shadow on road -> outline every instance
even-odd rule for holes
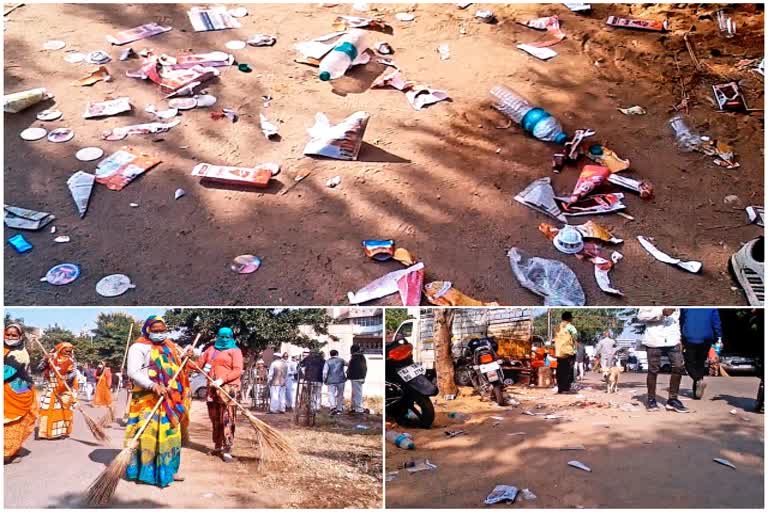
[[[89,458],[91,461],[99,463],[105,465],[105,466],[111,463],[121,450],[115,449],[100,448],[96,449],[89,454]]]
[[[148,499],[130,500],[121,500],[114,497],[110,504],[110,508],[125,509],[138,509],[163,508],[167,506],[157,501]],[[49,505],[49,508],[88,508],[84,502],[84,494],[70,493],[53,499]]]
[[[717,401],[725,401],[728,405],[732,407],[739,408],[746,412],[754,412],[756,403],[755,399],[751,397],[735,397],[737,396],[719,394],[710,400]]]

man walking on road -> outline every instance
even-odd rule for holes
[[[557,379],[558,394],[570,394],[574,393],[570,389],[573,379],[574,372],[573,368],[576,350],[576,344],[578,336],[578,331],[572,323],[573,316],[571,312],[567,311],[560,316],[562,320],[555,335],[555,348],[557,363],[556,379]]]
[[[596,357],[599,358],[603,379],[607,381],[607,379],[610,367],[614,364],[613,362],[616,350],[616,341],[613,339],[610,331],[606,330],[596,346]]]
[[[323,373],[325,362],[323,354],[319,351],[313,350],[303,358],[299,365],[303,373],[302,375],[303,379],[310,390],[310,398],[312,405],[312,410],[315,411],[319,410],[321,404],[323,377]]]
[[[347,371],[347,380],[351,381],[352,391],[352,407],[351,411],[354,413],[363,413],[366,411],[363,407],[363,386],[367,372],[367,362],[365,357],[358,345],[352,345],[351,350],[351,356]]]
[[[654,307],[650,308],[640,308],[638,314],[638,320],[646,325],[643,343],[646,348],[648,360],[647,389],[647,411],[657,411],[659,407],[656,400],[656,389],[657,379],[661,366],[661,358],[664,354],[669,358],[672,373],[670,377],[669,388],[669,398],[665,406],[667,410],[683,413],[690,412],[677,397],[684,368],[679,320],[680,316],[678,309]]]
[[[717,309],[701,308],[686,308],[680,310],[680,318],[685,365],[688,374],[693,380],[692,386],[694,399],[701,399],[707,386],[704,377],[707,372],[707,359],[714,340],[721,341],[722,335],[721,320]]]
[[[282,356],[283,360],[286,362],[287,370],[285,392],[285,398],[286,402],[285,407],[287,411],[292,411],[295,401],[295,389],[297,378],[297,364],[294,358],[289,358],[289,355],[286,351]]]
[[[270,408],[269,413],[273,414],[280,413],[285,413],[285,387],[287,379],[287,374],[288,370],[287,363],[281,358],[277,357],[272,362],[269,368],[268,375],[268,381],[270,388]]]
[[[576,350],[574,376],[576,380],[581,381],[585,373],[585,369],[586,349],[585,344],[581,342],[577,342],[577,346]]]
[[[86,363],[85,368],[85,372],[86,384],[85,388],[86,400],[90,402],[92,400],[97,382],[96,369],[92,368],[90,364]]]
[[[323,380],[328,389],[329,397],[329,403],[331,411],[331,415],[337,415],[343,412],[344,391],[346,378],[344,372],[344,368],[347,364],[343,359],[339,357],[337,350],[331,350],[329,359],[325,362],[323,370]]]

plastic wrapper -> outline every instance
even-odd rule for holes
[[[160,163],[160,160],[152,156],[140,153],[129,147],[124,147],[119,150],[97,164],[96,175],[96,182],[104,185],[111,190],[121,190],[138,176],[148,171]]]
[[[115,128],[104,131],[100,137],[104,140],[115,141],[124,139],[130,135],[141,135],[154,134],[166,132],[181,123],[180,119],[176,119],[167,123],[150,123],[137,125],[133,125]]]
[[[613,173],[606,179],[609,183],[631,190],[639,194],[642,199],[651,199],[654,194],[654,188],[653,184],[646,180],[638,180],[618,174]]]
[[[515,196],[515,200],[534,209],[551,216],[566,224],[566,218],[555,200],[555,196],[550,177],[544,177],[536,180],[529,184],[525,189]]]
[[[540,41],[527,44],[529,46],[539,48],[543,48],[555,45],[561,41],[566,37],[560,26],[559,20],[558,16],[548,16],[530,20],[522,24],[530,28],[547,31],[547,36]]]
[[[78,171],[67,180],[67,184],[78,211],[81,219],[85,216],[93,189],[96,176],[82,171]]]
[[[388,261],[394,256],[395,248],[394,240],[363,240],[362,245],[366,256],[377,261]]]
[[[527,44],[518,44],[517,48],[541,60],[545,61],[555,57],[559,54],[550,48],[546,47],[540,47],[534,46]]]
[[[247,44],[251,46],[257,47],[274,46],[276,43],[276,37],[272,35],[264,34],[256,34],[252,36],[247,40]]]
[[[153,36],[170,31],[173,28],[169,26],[163,26],[153,22],[127,30],[122,31],[113,36],[109,35],[106,37],[107,41],[114,45],[121,45]]]
[[[240,28],[241,24],[229,13],[226,7],[222,6],[210,6],[208,7],[193,7],[187,13],[189,19],[194,31],[198,32]]]
[[[606,182],[611,173],[607,167],[592,165],[585,165],[582,170],[573,191],[569,197],[561,199],[568,203],[574,203],[584,198],[590,194],[601,185]]]
[[[36,231],[42,228],[57,218],[55,216],[47,212],[38,211],[9,205],[4,205],[4,222],[7,227],[14,229],[19,229]]]
[[[413,108],[418,111],[426,106],[449,99],[449,95],[444,91],[433,89],[424,85],[415,85],[406,92],[406,97]]]
[[[591,472],[593,470],[587,466],[579,461],[575,461],[570,461],[569,460],[568,465],[582,470],[587,472]]]
[[[13,113],[17,113],[31,106],[54,97],[46,88],[37,88],[4,95],[4,112]]]
[[[31,251],[33,248],[32,244],[21,234],[17,234],[10,237],[7,241],[14,249],[18,254],[22,254]]]
[[[387,296],[399,292],[398,280],[410,273],[423,270],[424,266],[423,263],[418,263],[407,268],[389,273],[373,281],[355,293],[349,291],[348,296],[349,304],[359,304]]]
[[[623,254],[614,251],[611,256],[611,260],[608,260],[599,256],[590,259],[594,266],[594,273],[596,281],[599,287],[603,292],[614,295],[623,296],[622,292],[611,285],[609,274],[614,265],[623,258]]]
[[[612,173],[620,172],[629,168],[631,164],[630,160],[621,158],[612,150],[600,144],[592,144],[588,149],[586,156],[602,166],[607,167],[610,171]]]
[[[590,215],[610,213],[621,211],[627,207],[622,203],[624,196],[622,193],[613,193],[609,194],[594,194],[582,200],[572,203],[562,203],[562,207],[563,213],[567,216],[573,216]]]
[[[337,17],[333,24],[334,30],[341,31],[356,28],[364,28],[379,31],[387,31],[392,29],[385,21],[371,18],[341,15]]]
[[[264,135],[267,139],[271,139],[279,136],[279,131],[276,125],[270,122],[267,117],[262,114],[259,114],[260,123],[260,127]]]
[[[303,41],[294,45],[294,49],[301,54],[301,58],[299,62],[310,64],[318,66],[321,59],[334,48],[336,40],[348,32],[343,30],[317,37],[309,41]]]
[[[81,78],[74,82],[75,85],[84,86],[90,86],[100,81],[104,81],[106,82],[111,81],[112,78],[105,66],[101,66],[91,71],[88,75]]]
[[[349,116],[340,123],[333,126],[324,113],[318,113],[314,124],[308,131],[310,138],[304,149],[304,155],[314,155],[343,160],[357,160],[370,115],[366,112],[360,111]]]
[[[101,102],[88,102],[83,117],[87,119],[92,118],[111,116],[130,111],[132,107],[131,108],[130,98],[126,97],[117,98]]]
[[[276,169],[279,170],[279,165],[275,163],[265,163],[253,168],[238,167],[230,166],[222,166],[205,163],[200,163],[194,167],[191,174],[207,181],[258,188],[267,188],[272,177]]]
[[[646,19],[638,19],[615,16],[609,16],[606,22],[607,25],[616,27],[636,29],[661,32],[668,30],[668,24],[666,20],[662,21]]]
[[[424,278],[424,270],[417,270],[400,277],[397,281],[398,292],[403,306],[419,306],[421,302],[421,296]]]
[[[764,227],[764,207],[760,206],[748,206],[745,210],[747,214],[749,222],[755,224],[759,226]]]
[[[507,254],[513,272],[520,284],[543,298],[545,306],[583,306],[586,301],[585,295],[576,275],[568,266],[559,261],[530,256],[523,251],[513,247]]]
[[[417,260],[407,249],[403,248],[396,248],[394,252],[393,259],[407,266],[415,264]]]
[[[430,303],[439,306],[475,306],[498,305],[496,302],[489,303],[485,303],[470,297],[464,294],[453,286],[451,282],[447,281],[435,281],[424,286],[424,293]]]
[[[579,230],[585,238],[598,239],[615,244],[623,243],[623,239],[614,237],[606,228],[592,221],[589,221],[583,224],[575,226],[577,230]]]
[[[500,503],[505,503],[510,504],[515,502],[519,491],[517,487],[506,485],[496,485],[492,492],[485,498],[484,504],[489,505]]]
[[[672,257],[655,247],[646,237],[638,236],[637,238],[639,242],[646,251],[650,253],[653,257],[662,262],[673,265],[692,273],[699,273],[704,265],[698,261],[685,261]]]

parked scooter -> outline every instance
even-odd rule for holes
[[[471,384],[482,396],[492,398],[498,405],[505,405],[504,394],[504,374],[497,353],[498,345],[494,338],[489,337],[470,340],[461,350],[461,354],[456,363],[456,380],[459,385]]]
[[[385,397],[386,415],[401,425],[427,428],[431,427],[435,417],[434,407],[429,397],[438,395],[438,389],[425,375],[425,370],[422,365],[413,361],[413,346],[403,337],[398,337],[386,346]]]

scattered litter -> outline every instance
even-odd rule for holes
[[[240,18],[244,17],[248,15],[248,10],[244,7],[239,7],[235,8],[232,8],[227,11],[229,15],[235,18]]]
[[[636,105],[628,108],[619,108],[617,109],[625,115],[643,115],[647,114],[647,110],[640,106]]]
[[[357,160],[370,115],[366,112],[360,111],[352,114],[338,124],[332,125],[324,113],[316,113],[315,123],[308,131],[310,138],[303,151],[304,155],[315,155],[342,160]]]
[[[260,123],[260,127],[265,137],[270,140],[279,136],[278,129],[275,125],[268,120],[267,117],[262,114],[259,115]]]
[[[348,296],[349,304],[358,304],[366,302],[399,292],[398,282],[401,278],[411,273],[416,272],[423,271],[424,267],[424,263],[417,263],[407,268],[391,272],[373,281],[355,293],[349,291]]]
[[[71,129],[67,128],[57,128],[49,132],[47,137],[48,141],[55,143],[62,143],[70,141],[74,137],[74,133]]]
[[[189,110],[194,108],[198,106],[199,102],[199,98],[173,98],[168,101],[169,107],[174,108],[180,110]]]
[[[518,435],[526,435],[526,433],[524,432],[515,432],[511,433],[507,433],[507,435],[515,436]]]
[[[104,51],[98,50],[88,53],[85,57],[85,61],[91,64],[98,65],[106,64],[112,60],[109,54]]]
[[[433,89],[423,85],[416,85],[406,92],[406,97],[415,110],[420,110],[426,106],[449,99],[448,94],[444,91]]]
[[[760,206],[749,206],[745,208],[750,223],[755,224],[759,226],[764,227],[764,207]]]
[[[240,23],[227,10],[225,6],[210,6],[208,7],[193,7],[187,13],[189,19],[194,31],[198,32],[231,29],[241,27]]]
[[[485,23],[492,24],[496,22],[496,18],[494,13],[490,10],[481,9],[476,11],[474,17]]]
[[[377,52],[382,55],[389,55],[394,53],[394,52],[390,44],[386,42],[379,42],[374,47]]]
[[[129,206],[133,208],[138,208],[139,206],[139,204],[137,203],[129,203]]]
[[[551,420],[562,419],[563,417],[558,415],[550,414],[546,415],[544,417],[545,420]]]
[[[196,99],[196,107],[202,107],[200,108],[210,107],[216,104],[217,98],[212,95],[206,94],[204,95],[199,95],[192,99]],[[182,98],[177,98],[180,99]]]
[[[245,63],[239,63],[237,67],[238,67],[238,70],[244,73],[248,73],[252,72],[252,69],[249,64]]]
[[[353,28],[365,28],[385,32],[391,28],[387,23],[379,19],[343,15],[337,17],[333,24],[334,30],[343,31]]]
[[[45,137],[48,133],[46,129],[39,127],[31,127],[33,128],[28,128],[20,132],[20,138],[26,141],[34,141],[39,140]]]
[[[724,197],[723,202],[725,205],[733,207],[739,204],[740,200],[740,198],[736,195],[728,195]]]
[[[727,38],[731,38],[735,36],[736,32],[736,27],[735,23],[731,17],[725,15],[725,10],[719,9],[716,14],[719,29],[722,35]]]
[[[746,112],[749,110],[745,99],[741,91],[737,82],[733,81],[726,83],[713,85],[712,87],[715,99],[720,110],[738,112]]]
[[[50,268],[45,276],[39,280],[42,282],[46,282],[52,285],[58,286],[67,285],[76,280],[80,275],[80,269],[78,265],[70,263],[62,263]]]
[[[386,481],[388,482],[396,480],[398,476],[399,472],[397,471],[391,471],[386,473]]]
[[[728,412],[732,415],[737,415],[738,413],[739,412],[735,409],[733,409]]]
[[[174,118],[178,115],[178,108],[171,108],[164,110],[158,111],[154,105],[150,104],[145,107],[145,112],[153,114],[157,119],[162,120],[166,120]]]
[[[341,177],[339,176],[334,176],[326,181],[326,186],[329,188],[334,188],[340,184],[341,182]]]
[[[231,50],[241,50],[245,48],[246,46],[246,42],[241,40],[230,40],[225,44],[226,48],[230,49]]]
[[[50,213],[13,206],[4,205],[4,222],[7,228],[29,230],[35,231],[42,228],[57,218]]]
[[[120,61],[125,61],[129,59],[130,58],[137,56],[136,52],[130,47],[123,50],[120,55],[119,58]]]
[[[691,273],[697,273],[701,271],[703,264],[698,261],[685,261],[672,257],[656,248],[646,237],[638,236],[638,240],[645,250],[649,252],[653,257],[660,261],[668,264],[675,265]]]
[[[210,114],[212,119],[217,120],[225,118],[229,119],[232,123],[236,123],[239,118],[237,112],[232,109],[224,108],[220,111],[214,111]]]
[[[44,43],[43,49],[51,51],[62,50],[66,45],[65,41],[58,40],[49,40]]]
[[[473,2],[459,2],[455,5],[460,9],[465,9],[471,5],[472,5]]]
[[[114,45],[121,45],[147,38],[173,30],[171,26],[163,26],[153,22],[130,29],[119,32],[114,36],[110,35],[106,37],[107,41]]]
[[[68,236],[59,236],[55,238],[54,237],[54,242],[57,243],[66,243],[70,242],[70,237]]]
[[[103,277],[96,285],[96,292],[100,295],[106,297],[115,297],[123,294],[128,290],[136,287],[131,281],[129,276],[122,274],[114,274]]]
[[[160,160],[148,155],[140,153],[129,147],[125,146],[97,164],[96,173],[96,182],[104,185],[111,190],[119,191],[136,178],[159,164]]]
[[[668,30],[668,23],[667,19],[662,22],[656,20],[627,18],[616,16],[609,16],[606,21],[607,25],[615,27],[636,29],[662,32]]]
[[[226,166],[222,166],[205,163],[200,163],[193,168],[191,175],[199,177],[204,181],[234,185],[239,185],[258,188],[268,188],[270,179],[280,170],[280,164],[269,162],[257,166],[253,168]]]
[[[587,472],[591,472],[592,471],[588,466],[578,461],[574,460],[568,462],[568,465],[585,471]]]
[[[624,193],[611,193],[609,194],[594,194],[587,197],[574,203],[561,203],[561,207],[565,216],[576,216],[615,213],[626,208],[622,201],[624,197]]]
[[[126,76],[150,81],[160,86],[161,91],[170,97],[179,96],[188,96],[193,94],[196,88],[200,87],[203,83],[220,75],[219,67],[231,65],[234,61],[234,56],[223,52],[212,52],[205,54],[194,54],[171,57],[166,55],[154,56],[145,59],[144,63],[138,70],[127,72]]]
[[[518,202],[555,218],[564,223],[566,222],[565,217],[555,201],[555,196],[550,177],[543,177],[534,181],[513,198]]]
[[[529,54],[541,60],[548,60],[558,55],[558,53],[550,48],[544,47],[537,47],[526,44],[518,44],[517,48],[524,51]]]
[[[433,281],[424,286],[424,295],[431,304],[438,306],[484,306],[499,305],[496,303],[487,303],[480,301],[468,296],[457,289],[453,285],[450,281]]]
[[[232,272],[243,274],[249,274],[254,272],[260,268],[261,264],[261,260],[259,257],[252,255],[246,254],[235,257],[229,267]]]
[[[35,88],[37,89],[32,89],[4,95],[4,112],[13,113],[17,113],[31,106],[54,97],[54,95],[44,88]]]
[[[68,63],[73,64],[77,64],[83,62],[87,56],[85,54],[77,52],[71,52],[73,53],[68,53],[64,56],[64,60]]]
[[[485,498],[484,504],[491,505],[504,502],[510,504],[514,503],[519,491],[517,487],[506,485],[496,485],[492,492]]]
[[[102,140],[115,141],[124,139],[130,135],[142,135],[164,133],[181,123],[180,119],[176,119],[167,123],[160,123],[158,122],[120,127],[111,129],[103,132],[101,136]]]
[[[462,435],[467,434],[466,431],[462,430],[458,430],[456,431],[445,431],[444,434],[449,438],[453,438]]]
[[[412,13],[410,13],[400,12],[395,15],[396,19],[402,22],[409,22],[414,20],[416,16]]]
[[[129,97],[120,97],[115,99],[99,102],[88,102],[83,117],[86,119],[111,116],[130,111],[132,108]]]
[[[507,253],[513,273],[521,285],[529,289],[538,295],[544,297],[544,306],[583,306],[586,301],[585,295],[576,275],[569,267],[560,261],[528,256],[525,252],[513,247]]]
[[[369,426],[358,424],[359,425],[355,425],[354,429],[357,430],[369,430],[370,428]]]
[[[547,37],[541,40],[524,45],[535,48],[546,48],[554,45],[566,38],[565,34],[560,27],[560,24],[558,16],[547,16],[529,20],[522,24],[530,28],[547,31]]]
[[[585,450],[585,447],[581,444],[577,444],[575,445],[569,445],[560,447],[559,450],[564,451],[580,451]]]
[[[103,156],[104,156],[104,150],[100,148],[94,147],[86,147],[88,148],[83,148],[76,153],[75,152],[75,157],[82,162],[89,162],[93,160],[97,160]]]
[[[451,54],[450,49],[448,44],[442,44],[438,46],[437,50],[440,56],[440,59],[444,61],[450,59]]]
[[[591,4],[581,3],[564,3],[563,5],[573,12],[579,13],[582,12],[586,12],[591,11],[592,7]]]
[[[58,119],[62,117],[62,112],[55,110],[49,110],[47,109],[40,112],[36,115],[36,118],[41,121],[53,121]]]
[[[719,458],[714,458],[713,461],[718,463],[732,468],[735,470],[737,468],[731,462],[725,459]]]
[[[100,67],[92,71],[87,75],[81,78],[74,82],[74,85],[85,86],[90,86],[100,81],[110,81],[112,77],[105,66],[100,66]]]
[[[8,242],[14,249],[18,254],[22,254],[31,251],[33,247],[25,238],[22,234],[16,234],[8,239]]]
[[[186,195],[186,192],[182,189],[180,188],[176,189],[176,190],[174,194],[174,199],[177,200]]]
[[[84,218],[86,213],[96,177],[92,174],[87,173],[83,171],[77,171],[67,180],[67,184],[78,211],[80,218]]]
[[[612,172],[608,177],[606,181],[610,183],[638,193],[641,199],[651,199],[654,194],[654,188],[653,184],[645,180],[637,180]]]
[[[523,500],[528,501],[532,501],[537,499],[537,496],[531,491],[527,488],[525,488],[521,490],[521,496]]]
[[[300,53],[301,57],[296,58],[295,61],[298,62],[318,66],[321,59],[335,47],[335,43],[339,38],[347,33],[345,30],[335,32],[318,37],[311,40],[294,44],[294,49]]]
[[[248,39],[247,42],[248,45],[256,47],[265,47],[274,46],[277,40],[275,36],[267,34],[255,34]]]
[[[410,473],[414,473],[423,471],[428,470],[435,470],[439,467],[432,463],[431,464],[427,458],[423,461],[417,462],[410,466],[405,469]]]

